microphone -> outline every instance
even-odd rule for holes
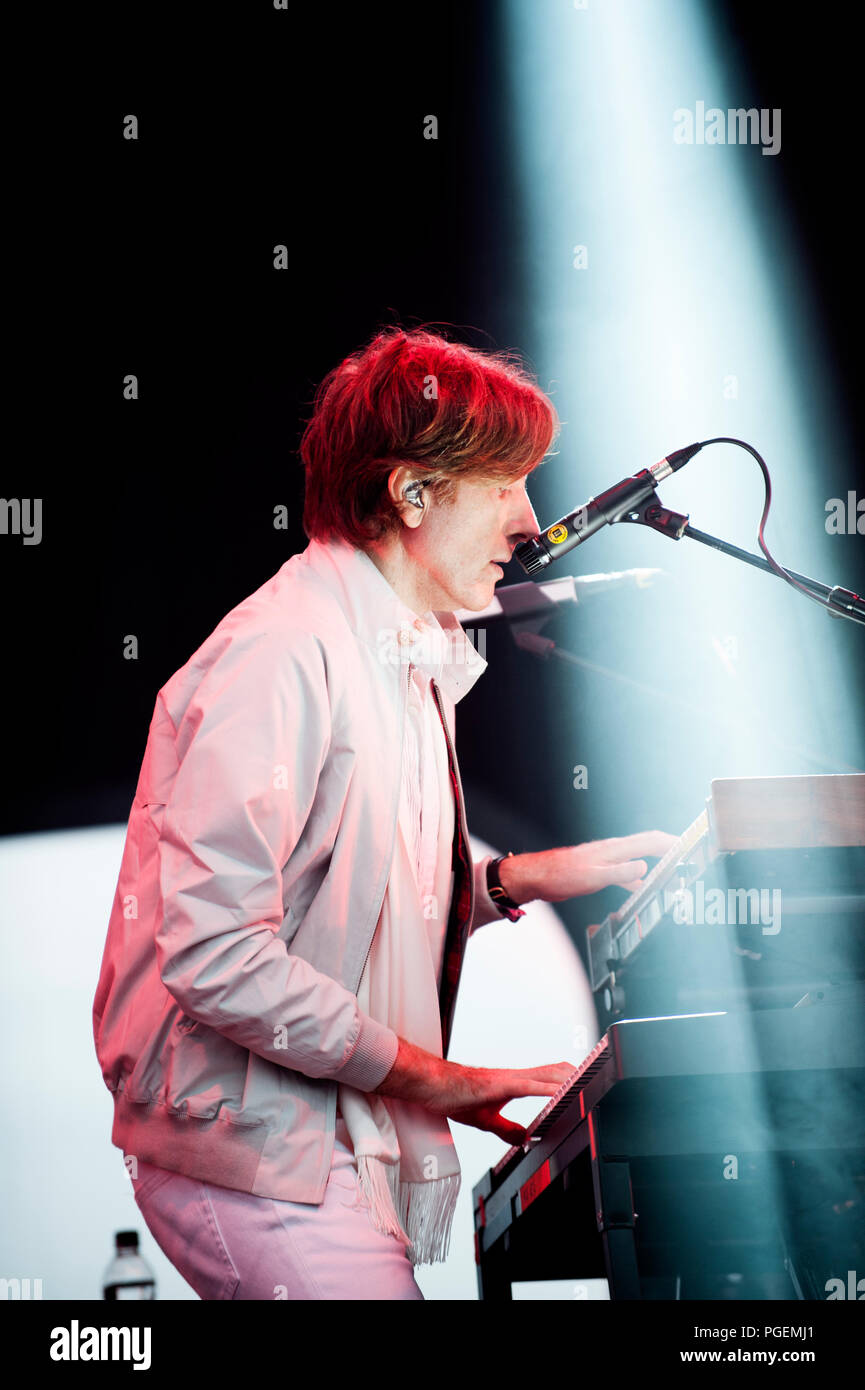
[[[551,527],[529,540],[518,544],[513,554],[527,574],[535,574],[586,540],[605,525],[616,523],[641,506],[651,495],[659,482],[683,466],[703,447],[702,443],[695,443],[672,453],[651,467],[625,479],[562,518]]]
[[[559,579],[510,585],[501,588],[488,606],[480,611],[461,609],[454,613],[460,624],[470,626],[479,622],[489,622],[503,617],[522,620],[551,617],[564,606],[580,603],[599,594],[626,587],[641,589],[647,587],[658,575],[665,575],[666,571],[650,568],[638,568],[625,571],[604,573],[577,577],[565,576]]]

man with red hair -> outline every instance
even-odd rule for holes
[[[453,735],[455,706],[486,667],[453,612],[486,608],[516,544],[539,530],[524,482],[550,449],[559,427],[554,407],[517,359],[507,353],[484,353],[425,330],[388,329],[340,363],[319,386],[300,450],[306,473],[304,527],[310,544],[233,611],[159,692],[130,821],[93,1013],[97,1054],[116,1107],[111,1140],[134,1162],[135,1200],[160,1247],[203,1299],[422,1298],[412,1267],[445,1258],[461,1176],[447,1118],[519,1141],[526,1131],[499,1113],[509,1099],[554,1094],[574,1069],[568,1061],[517,1070],[475,1068],[446,1059],[468,935],[496,919],[522,917],[521,902],[562,900],[619,883],[631,891],[647,869],[640,856],[666,853],[674,838],[658,832],[472,862]]]

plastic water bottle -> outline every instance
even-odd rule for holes
[[[153,1271],[140,1254],[138,1247],[138,1232],[134,1230],[116,1232],[115,1239],[116,1252],[104,1275],[103,1286],[103,1298],[107,1300],[152,1300],[156,1298],[156,1286]]]

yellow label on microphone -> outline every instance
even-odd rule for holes
[[[568,532],[566,525],[559,524],[548,530],[546,534],[549,541],[555,544],[561,543],[567,538]]]

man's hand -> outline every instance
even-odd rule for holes
[[[679,837],[661,831],[646,831],[623,837],[618,837],[505,858],[498,867],[502,885],[515,902],[522,903],[538,899],[555,902],[600,891],[611,885],[620,885],[630,893],[639,888],[647,872],[647,863],[640,856],[661,857],[674,845]]]
[[[577,1070],[572,1063],[562,1062],[523,1069],[489,1069],[460,1067],[455,1076],[449,1077],[445,1094],[430,1107],[460,1123],[493,1133],[512,1146],[525,1142],[526,1127],[503,1116],[500,1112],[505,1104],[516,1098],[540,1095],[550,1099]]]
[[[418,1104],[434,1113],[452,1118],[464,1124],[492,1132],[510,1144],[522,1143],[526,1133],[525,1127],[500,1115],[501,1108],[512,1099],[530,1096],[551,1097],[576,1070],[573,1063],[563,1062],[520,1069],[473,1068],[446,1061],[400,1037],[397,1056],[391,1071],[375,1090],[375,1094],[395,1097]]]

